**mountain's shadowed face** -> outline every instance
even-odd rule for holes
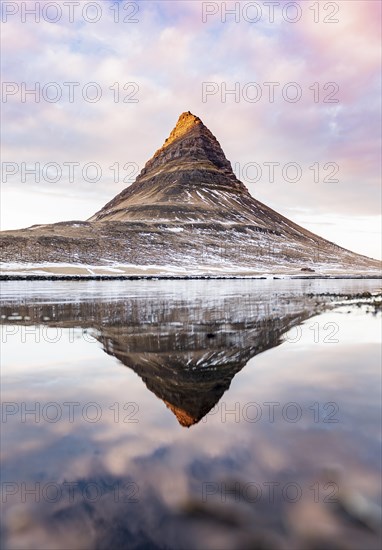
[[[198,422],[213,408],[228,389],[234,376],[256,355],[279,344],[284,333],[313,314],[317,308],[310,299],[302,296],[292,302],[286,297],[279,297],[273,301],[258,294],[234,298],[217,296],[206,302],[199,298],[175,298],[166,300],[154,295],[128,298],[124,300],[66,302],[46,304],[33,303],[27,306],[18,306],[18,324],[38,325],[42,324],[53,327],[80,327],[89,331],[102,344],[104,351],[137,373],[148,388],[172,410],[181,425],[189,427]],[[3,306],[3,323],[12,318],[14,306]]]

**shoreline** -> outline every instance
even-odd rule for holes
[[[43,280],[54,281],[78,281],[117,280],[206,280],[210,279],[217,280],[233,280],[237,279],[264,280],[375,280],[382,279],[382,275],[305,275],[261,276],[239,275],[142,275],[62,275],[26,275],[0,274],[0,281],[39,281]]]

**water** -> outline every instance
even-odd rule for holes
[[[361,297],[350,301],[346,295],[378,292],[382,281],[258,281],[7,282],[2,284],[2,548],[17,549],[168,548],[172,549],[217,548],[378,548],[381,540],[378,524],[381,503],[380,434],[381,318],[373,298]],[[342,298],[319,295],[342,293]]]

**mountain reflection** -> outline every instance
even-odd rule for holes
[[[180,326],[175,325],[157,326],[143,325],[136,327],[105,327],[97,337],[101,342],[106,352],[120,360],[123,364],[132,369],[141,377],[148,389],[161,399],[176,416],[181,425],[188,427],[200,421],[218,402],[224,393],[228,390],[233,378],[254,355],[279,344],[281,335],[304,318],[303,314],[289,315],[282,319],[269,318],[256,320],[250,323],[216,323],[212,326],[206,323],[191,324]]]
[[[102,344],[104,351],[137,373],[148,389],[161,399],[174,414],[182,426],[189,427],[197,423],[213,408],[228,389],[234,376],[256,355],[279,344],[283,334],[317,312],[318,302],[303,296],[262,296],[258,293],[244,296],[234,296],[167,298],[152,295],[105,301],[77,301],[41,303],[36,299],[27,305],[5,303],[2,309],[2,324],[33,325],[67,328],[73,327],[85,329]]]

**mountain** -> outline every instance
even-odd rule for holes
[[[3,262],[19,265],[5,266],[5,271],[15,273],[27,271],[31,274],[65,274],[92,275],[96,274],[129,275],[139,274],[218,275],[222,276],[273,273],[296,274],[313,270],[321,274],[375,274],[380,272],[381,262],[351,252],[304,229],[252,197],[244,184],[237,179],[218,141],[198,117],[187,111],[181,115],[175,127],[163,145],[146,164],[134,183],[115,197],[87,221],[63,222],[50,225],[38,225],[22,230],[1,232],[0,240]]]

